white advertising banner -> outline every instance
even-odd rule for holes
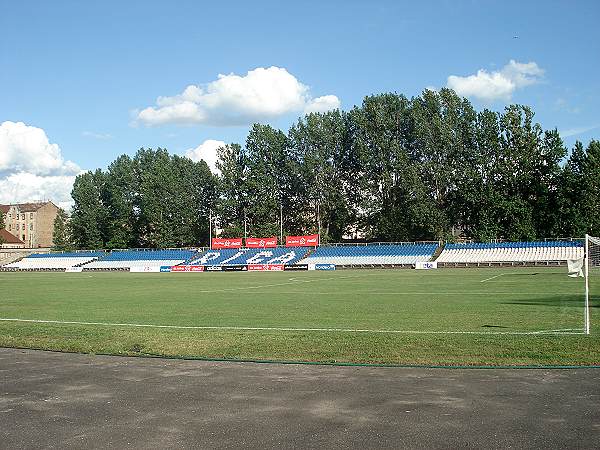
[[[415,269],[422,270],[438,269],[437,268],[437,263],[438,262],[435,261],[431,262],[416,262],[415,267]]]
[[[131,267],[130,268],[130,272],[143,273],[159,273],[161,270],[160,266],[133,266]]]
[[[67,267],[64,272],[75,273],[83,272],[83,268],[81,267]]]

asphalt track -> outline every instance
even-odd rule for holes
[[[192,361],[65,354],[28,350],[0,349],[0,449],[38,448],[335,448],[600,448],[600,369],[444,369],[349,367]]]

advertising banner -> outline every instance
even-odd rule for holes
[[[289,247],[305,247],[303,246],[309,247],[318,246],[319,242],[319,237],[317,233],[313,235],[299,236],[286,236],[286,246]]]
[[[247,266],[245,265],[232,265],[230,266],[221,266],[221,270],[224,271],[247,271]]]
[[[416,262],[415,267],[415,269],[422,270],[423,270],[437,269],[437,262],[433,261],[435,262]]]
[[[65,272],[76,273],[84,271],[82,267],[67,267],[65,270]]]
[[[233,239],[225,238],[212,238],[212,249],[220,249],[237,248],[241,248],[243,244],[242,243],[242,238],[231,238]]]
[[[205,270],[208,271],[212,272],[215,271],[222,271],[222,267],[221,266],[217,266],[213,265],[214,266],[205,266]]]
[[[246,238],[246,248],[273,248],[277,247],[277,237],[271,237],[267,238]]]
[[[248,271],[283,271],[284,269],[284,265],[282,264],[250,264],[246,267],[248,267]]]
[[[133,266],[131,267],[130,268],[130,272],[143,273],[156,273],[160,272],[160,266]]]
[[[315,264],[315,270],[336,270],[336,268],[335,264]]]
[[[160,268],[160,272],[171,272],[171,267],[173,266],[161,266]]]
[[[198,272],[204,272],[204,266],[194,265],[185,265],[181,266],[172,266],[171,268],[171,272],[183,272],[187,273]]]
[[[284,266],[284,270],[287,271],[304,271],[309,269],[308,264],[298,264],[294,265],[290,265]]]

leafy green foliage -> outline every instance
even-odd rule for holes
[[[71,235],[69,223],[69,218],[67,214],[63,209],[59,209],[56,217],[54,221],[53,234],[53,249],[63,251],[70,250],[73,248],[73,244],[71,241]]]
[[[140,149],[133,158],[123,155],[113,162],[105,173],[99,170],[78,176],[74,184],[72,196],[75,201],[70,226],[76,248],[182,247],[208,245],[208,213],[217,196],[216,180],[205,162],[194,162],[187,158],[169,155],[167,151],[160,148],[156,150]]]
[[[600,142],[592,141],[586,149],[578,142],[569,156],[557,130],[542,130],[529,107],[510,104],[503,112],[475,111],[470,102],[448,89],[437,91],[427,90],[413,99],[394,93],[366,96],[361,105],[347,112],[310,113],[296,122],[287,134],[268,125],[254,124],[243,146],[233,143],[218,149],[218,177],[211,174],[206,164],[170,154],[164,149],[140,149],[133,158],[124,155],[116,159],[105,172],[99,171],[78,176],[73,191],[75,206],[71,223],[75,245],[82,248],[155,247],[205,245],[208,241],[208,219],[211,212],[222,237],[279,235],[281,219],[284,235],[321,232],[321,242],[338,241],[348,237],[390,241],[434,240],[463,237],[483,241],[498,239],[523,240],[557,237],[582,236],[585,232],[600,234]]]

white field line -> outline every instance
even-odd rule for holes
[[[255,331],[328,332],[367,333],[390,334],[445,334],[452,335],[456,334],[479,335],[529,335],[552,334],[584,334],[583,330],[575,329],[524,331],[437,331],[415,330],[394,330],[362,329],[340,328],[304,328],[282,327],[250,327],[228,326],[199,326],[165,325],[127,323],[91,322],[30,319],[10,318],[0,318],[0,321],[9,322],[39,323],[44,324],[75,325],[88,325],[114,327],[126,327],[172,329],[211,330]]]
[[[486,282],[500,277],[507,274],[503,273],[491,277],[480,281],[481,283]]]
[[[466,296],[473,295],[479,295],[483,296],[488,295],[522,295],[514,291],[508,292],[494,292],[486,291],[478,292],[474,291],[462,292],[449,292],[413,291],[393,292],[363,291],[341,292],[303,291],[278,291],[277,294],[294,295],[426,295],[435,298],[436,296],[453,295],[462,295]],[[527,294],[532,298],[552,296],[560,296],[571,295],[573,292],[567,292],[563,293],[559,292],[555,292],[548,294]],[[198,291],[201,292],[220,292],[218,291]]]

